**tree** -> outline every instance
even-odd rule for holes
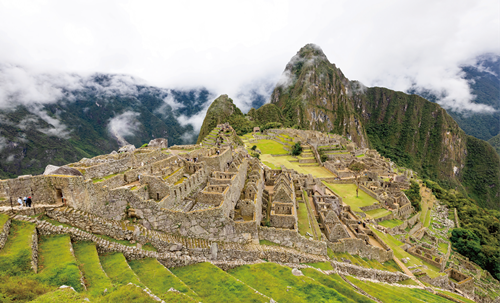
[[[357,187],[356,190],[356,194],[358,198],[359,186],[359,173],[365,169],[365,165],[361,162],[353,162],[348,168],[355,173]]]
[[[292,155],[297,156],[301,154],[302,153],[302,149],[301,144],[302,143],[299,142],[295,143],[295,145],[293,145],[292,150]]]
[[[255,151],[257,147],[258,146],[254,145],[251,147],[251,150]]]

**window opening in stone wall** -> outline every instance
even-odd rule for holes
[[[159,193],[157,193],[157,195],[156,200],[160,200],[159,195]]]
[[[62,191],[61,189],[56,189],[56,198],[58,201],[60,198],[62,203],[62,196],[63,198]]]

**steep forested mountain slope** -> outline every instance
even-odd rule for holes
[[[41,174],[47,164],[60,165],[77,161],[84,157],[88,158],[116,150],[126,142],[139,146],[155,138],[168,138],[169,145],[194,143],[196,136],[192,126],[180,124],[179,117],[187,118],[201,111],[204,103],[208,101],[209,92],[205,90],[176,91],[135,85],[126,93],[105,91],[110,76],[102,75],[95,77],[93,83],[98,83],[101,91],[91,87],[67,93],[72,97],[62,99],[50,104],[28,104],[0,110],[0,178],[10,178],[25,174]]]

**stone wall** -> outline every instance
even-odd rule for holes
[[[362,207],[359,208],[364,212],[365,212],[373,210],[382,208],[381,204],[379,203],[371,205],[368,206]]]
[[[3,248],[8,238],[10,230],[11,223],[11,219],[9,218],[1,228],[0,237],[0,250]]]
[[[38,273],[38,237],[36,229],[34,228],[32,233],[31,248],[31,264],[32,268],[35,273]]]
[[[377,200],[379,200],[379,198],[377,194],[366,187],[364,185],[360,184],[360,189],[373,198]]]
[[[391,228],[386,228],[387,233],[394,235],[404,233],[406,228],[409,227],[413,227],[416,223],[420,221],[420,212],[419,212],[407,220],[405,220],[401,225]]]
[[[375,260],[382,263],[393,259],[393,250],[388,251],[368,244],[363,240],[359,239],[347,238],[345,239],[341,239],[337,242],[334,243],[330,242],[327,243],[328,247],[334,252],[341,253],[346,253],[358,255],[363,258],[367,258],[371,260]]]
[[[300,251],[313,254],[327,256],[327,246],[326,242],[322,241],[311,240],[304,237],[294,230],[282,229],[278,229],[271,227],[263,227],[259,226],[258,228],[260,240],[265,240],[279,244],[283,246],[292,247]]]
[[[346,263],[334,261],[331,261],[332,266],[340,273],[367,279],[375,280],[388,283],[395,283],[406,280],[410,279],[409,275],[399,272],[392,272],[362,267]],[[330,274],[335,272],[326,272]]]

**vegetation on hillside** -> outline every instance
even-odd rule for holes
[[[410,200],[411,204],[417,212],[421,210],[421,206],[420,205],[422,198],[420,194],[420,187],[418,183],[412,180],[411,179],[410,187],[409,189],[404,191],[409,200]]]
[[[471,199],[458,192],[452,190],[448,191],[444,189],[436,183],[426,179],[424,182],[428,188],[431,188],[435,196],[439,200],[450,208],[457,208],[461,227],[460,229],[455,229],[452,233],[451,241],[454,249],[476,263],[484,269],[488,270],[495,278],[500,280],[500,211],[480,207]]]
[[[500,133],[488,140],[488,143],[494,148],[498,155],[499,154],[500,156]]]

